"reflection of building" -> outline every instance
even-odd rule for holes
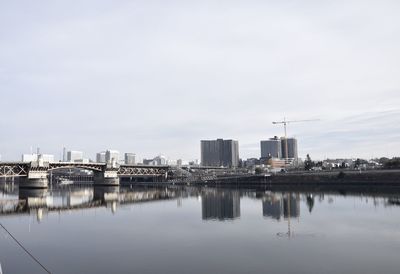
[[[284,196],[283,203],[283,208],[284,218],[288,218],[288,217],[292,218],[296,218],[300,216],[300,199],[298,195],[290,194],[286,194],[288,195]]]
[[[266,217],[270,217],[279,221],[282,215],[282,201],[281,199],[271,195],[271,197],[269,197],[266,199],[264,201],[264,198],[262,203],[263,207],[263,216]]]
[[[201,140],[201,166],[218,166],[233,167],[237,167],[239,163],[239,154],[238,141],[230,140],[216,139],[218,140]]]
[[[234,219],[240,217],[240,193],[237,191],[220,191],[214,190],[205,192],[202,196],[202,220],[225,220]]]
[[[286,219],[290,217],[291,218],[296,218],[300,216],[300,199],[298,194],[294,194],[288,193],[283,195],[271,193],[267,195],[263,198],[263,204],[262,202],[263,210],[263,216],[272,218],[278,220],[280,220],[282,216]]]

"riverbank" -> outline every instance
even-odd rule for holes
[[[228,185],[260,186],[265,185],[296,186],[294,185],[305,186],[312,186],[335,185],[342,186],[346,185],[351,186],[396,186],[400,187],[400,170],[383,170],[357,171],[344,170],[340,171],[314,172],[295,172],[257,175],[243,175],[224,177],[219,177],[215,179],[211,179],[198,181],[178,181],[154,183],[147,182],[145,183],[133,183],[139,185],[145,184],[150,185],[163,185],[167,184],[176,185]]]

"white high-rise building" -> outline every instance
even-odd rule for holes
[[[39,156],[37,155],[39,154],[35,154],[31,153],[33,154],[23,154],[22,157],[22,162],[33,162],[38,161]],[[41,154],[41,159],[42,157],[43,162],[54,162],[54,155],[46,154]]]
[[[83,160],[83,152],[79,151],[68,151],[67,154],[67,161],[70,162],[82,162]]]
[[[125,164],[128,165],[135,165],[136,161],[136,155],[133,153],[125,153]]]
[[[106,153],[107,152],[103,151],[96,154],[96,162],[99,163],[105,163],[106,161]]]
[[[107,150],[106,153],[106,163],[112,163],[114,160],[117,164],[119,161],[119,155],[120,153],[118,151],[114,150]]]

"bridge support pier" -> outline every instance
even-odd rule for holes
[[[20,179],[20,182],[19,187],[22,188],[48,188],[49,182],[48,175],[48,171],[37,171],[32,170],[28,172],[28,176]]]
[[[97,186],[119,186],[120,184],[120,179],[117,174],[118,170],[108,170],[104,171],[100,171],[102,172],[95,171],[94,174],[94,185]]]

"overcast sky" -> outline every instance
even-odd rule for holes
[[[283,133],[283,128],[272,124],[273,120],[292,119],[321,119],[316,122],[291,124],[288,128],[289,135],[298,137],[300,157],[310,153],[312,158],[400,156],[400,1],[337,0],[333,1],[310,0],[176,1],[99,1],[27,1],[0,1],[0,152],[3,160],[19,160],[22,153],[29,153],[31,145],[59,157],[63,146],[69,149],[84,151],[87,157],[94,158],[96,152],[109,148],[135,153],[141,158],[162,154],[172,159],[182,158],[187,160],[200,158],[200,140],[220,137],[239,140],[241,158],[260,157],[259,141]]]

